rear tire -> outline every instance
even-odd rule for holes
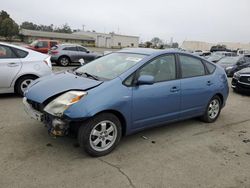
[[[203,116],[201,117],[202,121],[207,122],[205,123],[210,123],[215,122],[217,118],[218,118],[220,114],[221,108],[222,103],[220,97],[216,95],[217,96],[215,96],[210,100],[208,104],[205,112]]]
[[[16,83],[15,88],[16,92],[20,95],[23,96],[25,91],[30,83],[37,78],[37,77],[30,75],[26,76],[24,76],[18,79]]]
[[[62,66],[66,67],[67,66],[70,64],[70,58],[66,56],[63,56],[58,59],[58,63]]]
[[[121,124],[118,118],[114,115],[110,113],[102,113],[92,118],[85,123],[79,128],[78,135],[78,141],[80,145],[85,151],[87,153],[91,156],[96,157],[103,156],[111,152],[118,144],[121,138],[122,134]]]

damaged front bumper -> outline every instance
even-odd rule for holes
[[[48,129],[48,133],[53,136],[65,136],[69,134],[70,122],[70,120],[56,117],[45,112],[41,112],[37,110],[33,107],[33,104],[30,104],[27,99],[27,98],[24,97],[23,99],[24,109],[27,114],[32,118],[45,124],[45,125]]]

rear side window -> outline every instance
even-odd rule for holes
[[[215,71],[216,66],[210,63],[206,62],[205,63],[205,64],[210,75],[211,74]]]
[[[0,45],[0,59],[11,58],[17,58],[17,57],[13,51],[10,47]]]
[[[62,50],[73,51],[78,51],[76,47],[66,47]]]
[[[179,55],[181,67],[182,73],[182,78],[187,78],[192,77],[201,76],[205,75],[205,69],[203,64],[201,60],[188,56],[183,55]]]
[[[78,47],[78,50],[83,52],[87,52],[87,50],[86,49],[82,47]]]
[[[14,48],[13,49],[19,58],[24,58],[28,55],[28,51],[27,53],[26,51]]]

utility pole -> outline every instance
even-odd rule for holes
[[[82,25],[82,30],[85,31],[85,25]]]

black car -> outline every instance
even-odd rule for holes
[[[243,56],[227,57],[222,58],[217,64],[224,68],[227,75],[227,76],[231,77],[235,74],[234,73],[240,70],[250,66],[250,57],[247,55]]]
[[[250,67],[243,69],[235,73],[232,80],[231,87],[232,87],[234,91],[243,92],[249,93],[250,95]]]

